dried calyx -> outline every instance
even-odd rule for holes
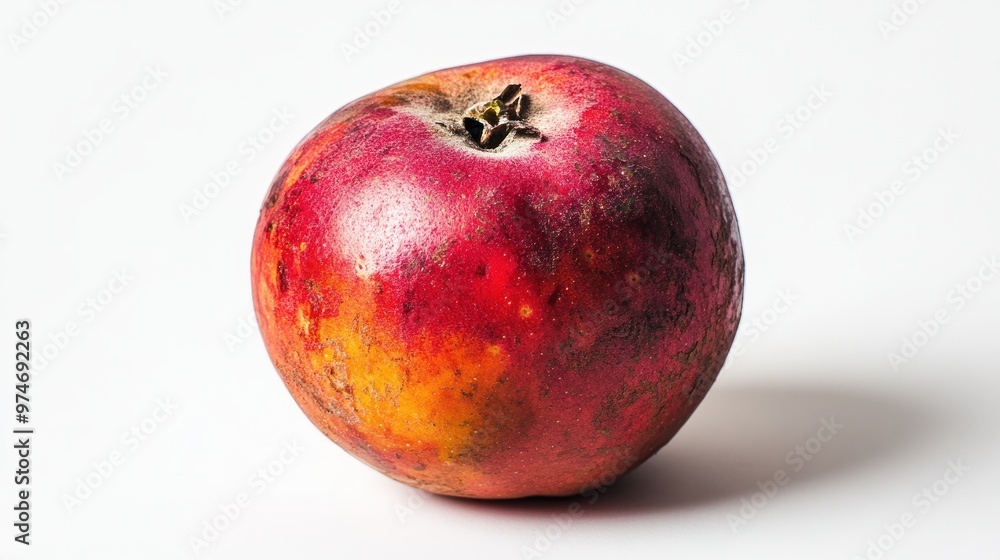
[[[523,121],[523,112],[525,105],[520,84],[511,84],[506,87],[500,95],[490,101],[478,103],[467,110],[462,122],[464,127],[478,147],[485,149],[496,149],[513,133],[518,132],[534,136],[540,136],[539,131]]]

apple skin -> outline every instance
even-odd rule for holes
[[[722,173],[708,147],[687,119],[655,89],[629,74],[595,61],[563,56],[535,54],[439,71],[396,84],[350,103],[319,124],[291,153],[266,196],[254,236],[251,268],[255,310],[264,341],[274,365],[298,405],[319,429],[352,455],[394,479],[434,493],[479,498],[574,495],[608,483],[654,454],[679,430],[712,385],[731,346],[742,308],[744,264],[736,217]],[[496,150],[481,149],[460,124],[466,108],[496,97],[509,84],[521,84],[526,100],[523,119],[537,134],[514,133]]]

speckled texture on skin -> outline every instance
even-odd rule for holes
[[[266,197],[254,236],[252,275],[255,309],[267,350],[289,391],[312,422],[349,453],[395,479],[439,494],[486,498],[577,494],[639,464],[665,444],[688,418],[715,379],[732,343],[742,306],[743,258],[733,207],[718,164],[695,129],[661,94],[633,76],[594,61],[558,56],[533,56],[500,60],[437,72],[403,82],[352,102],[326,119],[293,150]],[[543,136],[517,134],[495,151],[481,151],[461,128],[462,113],[474,103],[491,100],[509,84],[521,84],[527,100],[524,119]]]

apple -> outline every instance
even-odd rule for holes
[[[742,308],[744,264],[736,217],[720,167],[696,129],[667,99],[640,79],[605,64],[566,56],[540,55],[504,59],[439,71],[393,85],[347,104],[318,125],[293,149],[266,195],[254,235],[251,267],[255,313],[271,360],[297,404],[320,430],[352,455],[394,479],[434,493],[477,498],[572,495],[609,483],[658,451],[686,421],[714,381],[731,347]]]

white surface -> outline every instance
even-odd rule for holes
[[[1,8],[0,152],[3,156],[0,338],[12,364],[13,320],[29,316],[37,349],[74,321],[81,330],[34,378],[33,527],[30,548],[12,542],[13,441],[3,441],[3,558],[194,558],[189,539],[242,491],[252,501],[201,556],[212,558],[522,558],[530,546],[547,558],[854,558],[907,511],[915,518],[883,558],[1000,558],[995,522],[1000,470],[997,337],[1000,332],[1000,274],[959,310],[951,291],[977,274],[979,259],[1000,254],[1000,179],[997,165],[1000,85],[995,0],[928,1],[886,40],[878,27],[900,1],[562,2],[565,20],[549,20],[560,1],[473,4],[401,0],[402,10],[349,62],[340,46],[389,2],[245,2],[220,18],[211,0],[156,3],[71,2],[15,51],[10,39],[40,8],[36,0],[9,0]],[[359,95],[429,70],[535,51],[575,54],[614,64],[649,81],[684,111],[708,140],[730,178],[746,250],[747,288],[742,355],[733,357],[704,403],[675,441],[560,530],[551,516],[566,513],[571,501],[476,503],[422,496],[352,460],[308,423],[274,374],[254,326],[240,323],[251,313],[248,264],[252,230],[268,183],[291,147],[323,117]],[[907,190],[853,243],[842,229],[897,178]],[[897,372],[886,357],[941,308],[949,321]],[[73,171],[58,180],[52,166],[104,118],[114,129]],[[731,22],[691,64],[680,69],[672,56],[726,8]],[[233,159],[241,171],[187,224],[179,209]],[[830,416],[845,426],[797,473],[785,456],[807,442]],[[80,506],[68,511],[63,500],[115,450],[124,460]],[[903,166],[932,143],[942,127],[959,137],[916,182]],[[731,518],[779,468],[790,480],[736,531]],[[911,498],[943,476],[951,460],[970,468],[927,512]],[[824,87],[833,94],[792,136],[782,118],[809,100],[813,87]],[[240,145],[283,109],[293,116],[252,159]],[[251,477],[292,441],[305,448],[270,485]],[[160,398],[177,405],[137,448],[121,435],[155,413]],[[746,183],[735,188],[736,167],[772,136],[778,148]],[[134,278],[100,312],[81,310],[123,269]],[[142,83],[148,67],[167,75],[147,78],[144,99],[126,112],[119,98]],[[2,426],[12,426],[13,378],[0,388]],[[793,305],[774,304],[780,290],[791,290]],[[755,332],[752,318],[772,322]]]

